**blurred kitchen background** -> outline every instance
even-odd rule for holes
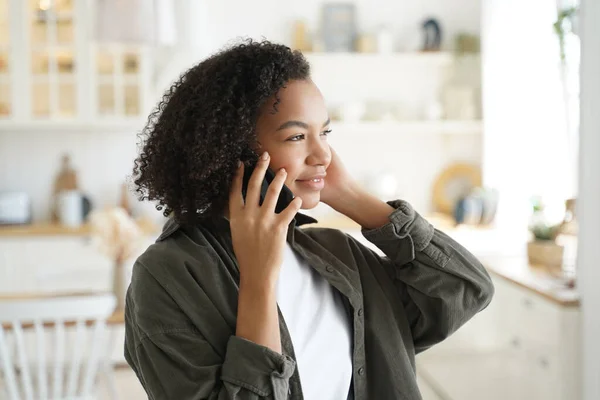
[[[19,385],[27,364],[52,366],[59,321],[107,320],[104,338],[111,351],[99,350],[98,398],[143,399],[143,390],[123,359],[123,296],[134,260],[157,236],[165,219],[153,204],[137,202],[129,180],[142,126],[165,90],[185,70],[239,37],[266,38],[302,50],[312,66],[313,78],[325,96],[333,123],[330,141],[355,177],[381,199],[405,198],[434,225],[460,241],[484,262],[496,284],[495,302],[447,341],[418,356],[418,376],[425,400],[514,399],[574,400],[582,398],[582,298],[576,265],[579,231],[578,217],[580,13],[577,0],[535,0],[524,2],[501,0],[346,1],[138,0],[0,0],[0,311],[8,349],[26,348],[27,356],[15,363]],[[44,329],[38,325],[11,336],[18,319],[37,311],[42,303],[49,309],[45,350],[36,340]],[[324,226],[336,227],[360,238],[359,226],[323,205],[309,212]],[[114,293],[116,301],[108,310],[62,312],[75,302],[103,292]],[[8,398],[11,376],[0,373],[0,399]],[[62,331],[69,342],[77,332]]]

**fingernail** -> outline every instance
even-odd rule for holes
[[[280,171],[280,173],[281,171],[284,175],[286,172],[285,168],[281,168]]]
[[[268,152],[265,152],[263,153],[261,158],[264,160],[266,160],[270,157],[269,156]]]
[[[238,159],[237,167],[240,168],[242,164],[243,163],[239,160]]]

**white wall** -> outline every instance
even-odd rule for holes
[[[48,219],[50,215],[50,199],[54,179],[60,168],[61,157],[65,152],[71,155],[72,163],[78,174],[78,182],[81,189],[90,196],[95,206],[117,205],[119,201],[120,186],[131,172],[136,154],[136,138],[134,133],[122,132],[59,132],[50,130],[42,132],[0,132],[0,191],[9,190],[26,191],[33,199],[33,219],[39,221]],[[150,213],[160,219],[160,215],[157,211],[153,212],[151,204],[135,204],[133,196],[131,203],[137,210]]]
[[[60,157],[65,152],[69,152],[79,173],[80,187],[91,195],[95,205],[99,206],[118,203],[120,185],[130,172],[136,153],[136,138],[133,132],[68,132],[40,130],[27,132],[0,132],[0,190],[22,190],[30,193],[34,203],[34,219],[45,220],[49,217],[49,197],[55,175],[59,168]],[[204,1],[177,2],[183,37],[188,49],[184,55],[174,55],[166,50],[160,56],[171,61],[161,63],[166,75],[157,77],[156,85],[164,87],[188,66],[221,47],[231,39],[241,35],[258,38],[262,36],[274,41],[289,43],[291,32],[291,22],[298,18],[305,18],[312,28],[317,28],[322,0],[295,1],[285,3],[273,0],[250,1],[238,0]],[[460,30],[478,32],[480,23],[480,0],[432,0],[420,1],[358,0],[357,4],[359,29],[372,30],[384,22],[396,32],[401,48],[410,43],[420,43],[420,25],[423,19],[432,15],[440,19],[444,33],[444,47],[451,47],[451,35]],[[480,162],[481,142],[464,138],[448,139],[415,138],[405,140],[393,166],[400,175],[401,192],[421,211],[427,212],[430,205],[431,179],[446,162],[445,153],[452,148],[461,159]],[[360,158],[365,143],[356,142],[341,150],[352,158],[346,163],[372,169],[376,163],[368,163]],[[160,218],[150,205],[137,207]]]
[[[583,324],[582,330],[583,378],[583,400],[595,400],[600,398],[600,314],[598,310],[600,306],[600,292],[597,287],[600,280],[600,270],[597,265],[600,258],[600,247],[598,243],[600,236],[600,158],[600,116],[598,109],[600,98],[600,31],[598,23],[600,19],[600,2],[592,0],[581,0],[582,28],[581,101],[580,176],[579,180],[580,194],[578,208],[580,227],[578,263],[578,285],[581,289]]]
[[[82,132],[4,132],[0,133],[0,192],[6,190],[17,190],[29,193],[33,201],[34,221],[46,221],[50,215],[49,201],[54,179],[60,168],[60,158],[66,152],[72,156],[72,163],[77,171],[80,188],[93,199],[94,206],[118,205],[121,185],[131,173],[136,152],[136,136],[130,133]],[[330,140],[352,173],[359,179],[365,177],[367,172],[387,171],[396,175],[399,185],[398,195],[411,202],[420,211],[427,214],[431,209],[431,183],[443,167],[451,161],[449,154],[455,159],[481,164],[481,138],[469,136],[444,137],[433,134],[414,135],[408,134],[391,135],[376,141],[369,139],[361,140],[344,138],[344,133],[336,131]],[[136,203],[132,194],[130,203],[139,213],[146,213],[159,221],[163,219],[150,203]]]

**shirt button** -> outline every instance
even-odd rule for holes
[[[363,314],[363,310],[361,307],[358,311],[358,316],[362,316]]]
[[[362,376],[363,374],[364,376],[364,372],[365,372],[363,367],[361,367],[360,369],[359,367],[358,374]]]
[[[329,266],[327,266],[326,269],[327,272],[332,273],[334,271],[333,267]]]

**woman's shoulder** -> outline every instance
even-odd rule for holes
[[[230,295],[233,291],[232,262],[217,255],[222,253],[209,244],[214,241],[208,237],[212,234],[202,227],[189,227],[175,226],[173,222],[168,222],[159,238],[138,257],[133,267],[132,279],[127,296],[130,312],[131,323],[136,325],[147,334],[159,331],[165,327],[176,329],[186,329],[190,326],[214,325],[216,321],[223,320],[223,315],[231,315],[237,300]],[[207,323],[205,318],[211,318]]]
[[[186,273],[190,266],[200,266],[209,268],[219,262],[217,255],[202,229],[185,227],[170,218],[165,224],[161,233],[154,243],[149,246],[136,260],[134,266],[134,273],[144,274],[148,273],[157,279],[162,278],[172,277],[182,273]]]

